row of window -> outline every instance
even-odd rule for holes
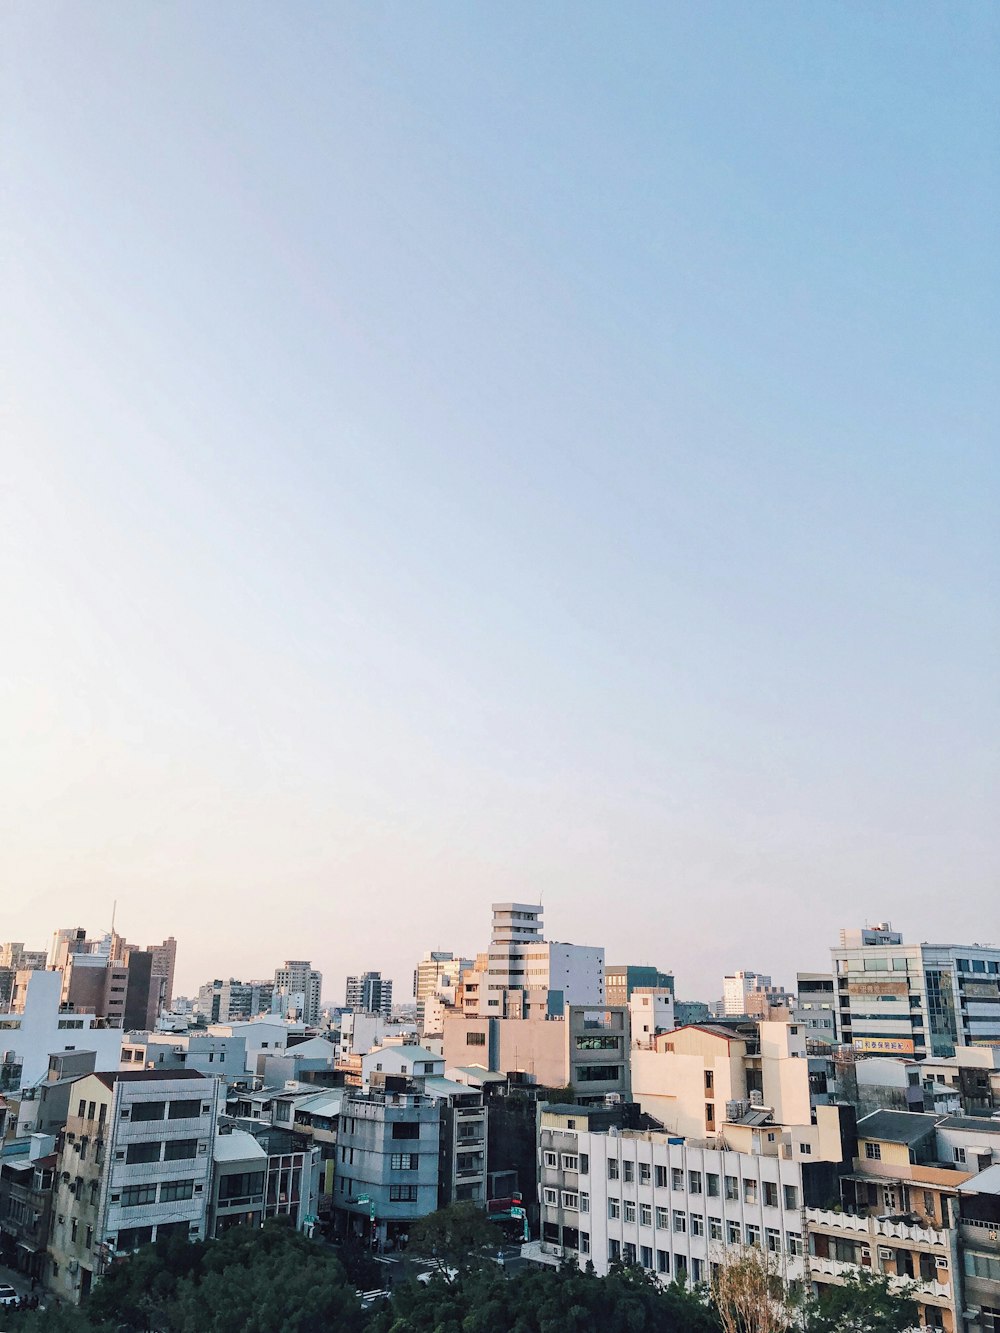
[[[654,1248],[632,1242],[621,1242],[611,1237],[608,1242],[608,1262],[622,1262],[628,1265],[638,1264],[649,1270],[654,1269]],[[688,1277],[688,1261],[685,1255],[675,1254],[673,1260],[673,1277],[683,1283]],[[667,1250],[655,1249],[655,1271],[661,1274],[669,1274],[671,1270],[670,1254]],[[789,1231],[786,1235],[786,1250],[789,1255],[800,1256],[804,1253],[802,1237]],[[690,1259],[690,1276],[693,1283],[700,1283],[704,1278],[704,1262],[695,1256]],[[771,1253],[781,1254],[781,1234],[768,1232],[769,1238],[773,1238],[773,1245],[769,1240],[768,1248]],[[748,1240],[746,1244],[759,1245],[759,1237],[756,1241]],[[740,1244],[738,1240],[730,1243]]]
[[[120,1203],[122,1207],[134,1207],[153,1204],[189,1200],[197,1193],[203,1192],[203,1186],[190,1180],[177,1181],[151,1182],[125,1187],[119,1192],[111,1193],[111,1203]]]
[[[126,1149],[116,1151],[115,1158],[129,1165],[154,1163],[162,1161],[190,1160],[207,1154],[207,1142],[192,1138],[163,1141],[155,1140],[130,1144]]]
[[[608,1161],[608,1179],[631,1183],[635,1181],[638,1166],[638,1183],[642,1185],[654,1183],[657,1188],[669,1188],[695,1195],[704,1193],[708,1197],[723,1197],[731,1201],[738,1201],[742,1195],[744,1203],[755,1204],[762,1200],[765,1206],[779,1207],[779,1188],[782,1193],[785,1208],[793,1210],[799,1208],[799,1192],[797,1186],[747,1178],[741,1182],[736,1176],[690,1170],[686,1172],[681,1168],[669,1168],[644,1162],[620,1161],[611,1157]]]
[[[565,1153],[559,1154],[551,1150],[547,1150],[542,1154],[545,1167],[552,1169],[558,1168],[560,1164],[563,1171],[573,1171],[582,1174],[589,1174],[589,1154],[575,1154]]]
[[[120,1113],[121,1119],[131,1119],[132,1123],[155,1121],[169,1119],[197,1118],[211,1113],[211,1103],[203,1103],[199,1097],[194,1099],[175,1099],[168,1102],[158,1101],[136,1102],[130,1107],[123,1108]],[[79,1114],[83,1117],[85,1104],[81,1101]]]

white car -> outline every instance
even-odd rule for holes
[[[5,1306],[11,1307],[16,1305],[19,1299],[18,1293],[11,1285],[4,1283],[0,1283],[0,1307]]]
[[[417,1277],[417,1282],[424,1284],[428,1284],[436,1277],[441,1277],[449,1283],[453,1282],[455,1278],[459,1276],[459,1270],[452,1268],[446,1268],[442,1270],[438,1268],[420,1273]]]

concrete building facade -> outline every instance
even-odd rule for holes
[[[983,946],[904,944],[901,934],[886,926],[841,932],[841,946],[831,950],[836,991],[838,1036],[861,1054],[886,1054],[921,1057],[952,1055],[957,1046],[1000,1046],[1000,949]]]

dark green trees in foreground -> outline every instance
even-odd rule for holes
[[[531,1268],[510,1279],[491,1259],[494,1235],[483,1220],[445,1210],[422,1228],[420,1249],[437,1250],[448,1271],[425,1284],[405,1281],[394,1288],[393,1300],[364,1311],[342,1264],[329,1249],[274,1221],[260,1230],[236,1228],[217,1241],[195,1244],[174,1240],[150,1246],[113,1267],[79,1310],[67,1308],[9,1316],[10,1333],[141,1333],[149,1328],[160,1333],[592,1333],[720,1333],[733,1322],[721,1317],[708,1292],[691,1292],[679,1286],[661,1287],[641,1269],[617,1267],[604,1279],[569,1264],[558,1270]],[[805,1333],[900,1333],[917,1323],[916,1310],[909,1298],[891,1293],[884,1279],[866,1277],[793,1307],[784,1326]],[[773,1309],[767,1319],[747,1315],[736,1322],[740,1333],[774,1333]],[[471,1237],[471,1253],[461,1247]]]

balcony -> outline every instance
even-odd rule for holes
[[[914,1295],[947,1301],[951,1300],[951,1286],[934,1280],[890,1275],[886,1275],[891,1289],[896,1290],[912,1291]],[[809,1272],[814,1278],[831,1277],[842,1280],[846,1280],[861,1273],[874,1271],[869,1267],[856,1265],[845,1261],[808,1255]]]
[[[924,1246],[947,1248],[949,1235],[944,1230],[889,1218],[836,1212],[832,1210],[808,1208],[804,1211],[809,1228],[828,1230],[842,1234],[861,1235],[905,1241]]]

